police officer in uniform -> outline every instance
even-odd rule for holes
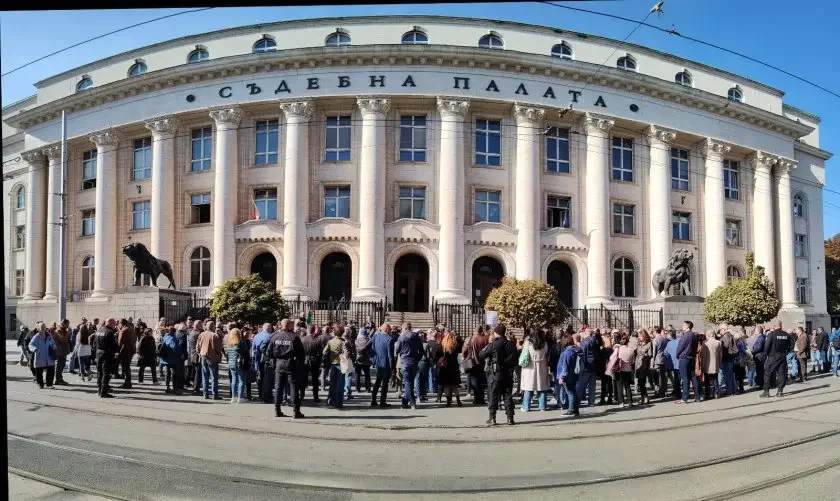
[[[765,398],[770,396],[769,391],[774,374],[778,390],[775,396],[782,397],[784,387],[786,383],[788,369],[786,359],[787,353],[792,350],[793,344],[791,336],[783,330],[781,321],[777,319],[773,321],[772,326],[773,330],[766,336],[763,353],[765,358],[764,365],[765,373],[764,371],[763,392],[760,397]]]
[[[115,328],[116,322],[114,318],[108,318],[99,328],[96,332],[95,337],[97,372],[98,393],[101,398],[113,398],[109,385],[113,371],[116,366],[116,361],[119,351],[119,345],[117,339]]]
[[[478,355],[479,361],[487,361],[488,371],[491,378],[489,385],[490,389],[489,412],[489,417],[485,424],[496,425],[496,413],[498,409],[500,399],[504,398],[505,411],[508,425],[514,425],[514,406],[512,397],[514,368],[518,364],[514,343],[507,339],[505,326],[499,325],[494,330],[494,334],[489,344],[480,351]]]
[[[268,353],[274,364],[275,374],[275,413],[277,417],[284,417],[281,408],[284,391],[288,384],[293,407],[295,420],[305,416],[300,412],[300,396],[297,390],[299,373],[299,367],[303,364],[305,356],[303,345],[299,337],[295,334],[292,321],[284,318],[281,322],[281,328],[272,335],[268,343]]]

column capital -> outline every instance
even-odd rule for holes
[[[581,133],[588,135],[596,134],[599,135],[607,135],[615,124],[615,121],[609,117],[592,113],[585,113],[576,124],[574,129]]]
[[[441,116],[455,116],[464,118],[469,110],[470,102],[468,99],[464,99],[451,97],[445,97],[437,96],[437,107]]]
[[[761,151],[757,151],[748,157],[749,164],[756,170],[762,170],[769,172],[773,165],[778,163],[779,158],[765,153]]]
[[[529,122],[539,124],[544,120],[545,114],[545,109],[525,105],[521,105],[515,102],[514,107],[514,116],[517,123],[524,122]]]
[[[28,151],[22,153],[21,156],[30,166],[39,165],[44,165],[48,159],[42,149],[37,149]]]
[[[45,156],[46,155],[49,160],[59,160],[60,162],[62,151],[61,143],[59,141],[58,143],[54,143],[44,147],[41,150]]]
[[[781,157],[779,157],[776,169],[777,174],[781,176],[782,175],[788,174],[794,169],[798,168],[798,161]]]
[[[121,139],[117,132],[112,129],[101,131],[93,134],[88,138],[98,147],[96,148],[101,148],[107,146],[116,146]]]
[[[173,116],[163,116],[150,119],[145,124],[146,128],[155,134],[175,134],[180,124],[177,118]]]
[[[297,101],[282,102],[279,106],[281,110],[288,119],[293,117],[301,121],[306,121],[310,120],[314,112],[315,106],[312,100],[301,100]]]
[[[209,112],[210,117],[214,120],[217,126],[226,125],[235,127],[238,126],[243,116],[243,113],[241,109],[237,107],[231,108],[224,108],[213,110]]]
[[[391,101],[389,96],[357,96],[357,104],[363,113],[378,114],[386,115],[390,109]]]
[[[711,138],[708,138],[702,142],[700,146],[703,155],[708,158],[716,158],[721,161],[725,155],[732,149],[732,145],[723,141]]]
[[[654,125],[650,125],[645,131],[645,134],[652,140],[656,140],[668,144],[672,143],[676,138],[678,133],[674,130]]]

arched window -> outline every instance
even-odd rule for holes
[[[15,209],[21,209],[25,208],[25,202],[26,196],[24,187],[20,186],[16,191],[15,196]]]
[[[628,258],[617,258],[614,264],[614,297],[636,297],[635,284],[635,270],[633,262]]]
[[[552,57],[557,57],[563,59],[573,59],[573,53],[571,47],[564,42],[553,46],[551,53]]]
[[[206,287],[210,285],[210,252],[206,247],[200,246],[193,251],[190,260],[190,267],[191,271],[190,276],[190,287]]]
[[[208,60],[209,58],[209,53],[206,49],[202,48],[198,48],[188,54],[188,63],[196,63]]]
[[[421,31],[417,30],[413,30],[406,33],[402,36],[401,41],[402,44],[428,44],[428,36]]]
[[[728,92],[728,99],[734,101],[741,103],[743,102],[743,93],[737,86],[732,88]]]
[[[253,49],[253,53],[272,51],[276,50],[276,41],[266,36],[265,36],[254,44]]]
[[[727,276],[727,282],[729,282],[743,278],[742,274],[740,270],[737,266],[733,265],[729,265],[726,270]]]
[[[635,60],[632,56],[629,55],[618,58],[616,66],[620,69],[632,71],[637,71],[637,65]]]
[[[147,68],[146,64],[141,61],[138,61],[130,67],[128,74],[129,77],[135,77],[143,74],[147,72]]]
[[[93,290],[95,282],[95,260],[93,256],[88,256],[83,260],[82,267],[82,272],[81,291],[88,291]]]
[[[805,204],[804,197],[799,193],[793,196],[793,215],[797,217],[806,217]]]
[[[340,31],[336,31],[336,32],[328,36],[325,43],[326,47],[332,47],[347,46],[351,44],[351,40],[350,36],[346,33]]]
[[[93,86],[93,82],[91,78],[89,77],[84,77],[77,83],[76,90],[79,91],[83,91],[88,89],[92,87]]]
[[[480,38],[478,45],[479,47],[493,49],[503,49],[503,43],[502,39],[497,35],[493,34],[489,34]]]
[[[692,87],[693,85],[693,80],[691,76],[687,71],[676,73],[675,78],[675,82],[680,85]]]

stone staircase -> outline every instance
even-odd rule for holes
[[[409,322],[413,329],[420,329],[425,330],[434,328],[434,319],[432,313],[426,312],[406,312],[390,311],[386,313],[385,321],[395,327],[399,327],[405,322]]]

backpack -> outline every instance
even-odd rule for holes
[[[729,336],[731,340],[728,350],[728,354],[734,356],[738,354],[739,352],[737,345],[738,344],[734,341],[734,337],[729,333],[727,333]]]
[[[836,351],[840,351],[840,334],[836,334],[832,342],[833,347]]]

